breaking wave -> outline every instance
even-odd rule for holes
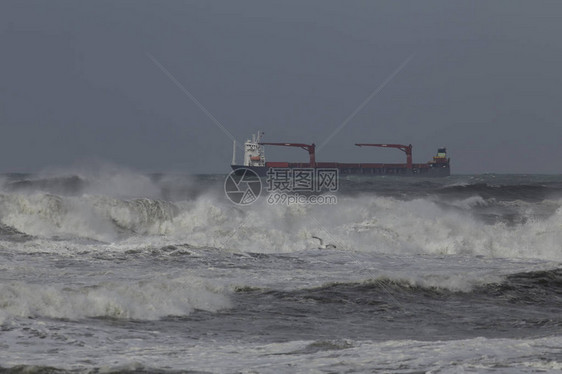
[[[50,237],[54,236],[65,237],[77,237],[93,239],[103,241],[115,241],[121,236],[135,234],[160,234],[163,230],[161,226],[172,220],[177,213],[177,207],[170,202],[145,198],[129,200],[123,200],[102,196],[85,195],[80,197],[63,197],[55,195],[37,193],[28,195],[16,194],[0,194],[0,218],[3,226],[28,235]]]
[[[462,197],[469,195],[477,195],[484,199],[511,200],[540,201],[560,193],[558,186],[555,187],[541,184],[527,185],[523,184],[519,185],[496,185],[485,183],[478,183],[474,184],[449,186],[440,189],[438,193],[445,195]]]
[[[33,284],[21,282],[0,283],[0,323],[10,317],[39,317],[77,319],[92,317],[143,320],[153,320],[169,316],[186,316],[196,309],[213,312],[230,307],[229,299],[220,287],[194,277],[184,277],[180,278],[120,283],[111,282],[79,287]]]
[[[468,280],[459,275],[457,282],[454,276],[438,277],[432,275],[416,278],[403,278],[381,277],[360,282],[350,283],[331,283],[308,291],[335,293],[340,289],[352,289],[359,294],[365,294],[369,291],[382,292],[386,293],[391,289],[394,293],[425,294],[436,294],[457,293],[494,297],[502,297],[513,302],[519,301],[523,303],[538,305],[546,303],[550,304],[554,301],[562,302],[557,296],[562,294],[562,268],[555,269],[525,272],[493,277],[486,279],[476,279]]]
[[[223,176],[208,176],[195,182],[180,176],[148,176],[110,171],[101,175],[43,179],[30,189],[27,182],[31,178],[4,180],[0,201],[0,234],[2,240],[23,241],[39,238],[84,238],[109,243],[121,243],[133,237],[142,237],[163,246],[184,243],[194,246],[258,253],[294,252],[319,247],[316,236],[340,250],[383,253],[444,255],[453,254],[516,258],[532,258],[559,261],[562,241],[562,200],[545,191],[557,190],[555,184],[510,186],[485,183],[443,185],[433,181],[410,181],[401,183],[391,180],[348,182],[352,187],[339,194],[337,205],[268,205],[264,198],[247,207],[238,207],[228,201],[222,189]],[[73,186],[81,193],[65,194],[61,186]],[[418,192],[412,196],[407,194],[410,188]],[[52,192],[41,191],[49,185]]]
[[[426,297],[456,295],[471,295],[477,297],[489,297],[495,299],[503,298],[513,303],[521,303],[537,305],[546,304],[550,305],[554,302],[562,303],[559,297],[562,292],[562,268],[555,269],[524,272],[504,275],[470,276],[466,274],[421,274],[416,276],[403,274],[383,275],[378,277],[355,282],[334,282],[325,284],[319,287],[282,291],[253,287],[239,287],[234,290],[239,293],[258,293],[275,294],[285,297],[300,297],[333,303],[364,302],[371,296],[376,295],[386,298],[390,295],[409,295],[415,297]]]
[[[465,334],[476,336],[498,336],[498,330],[520,333],[524,330],[537,332],[542,330],[557,331],[562,327],[562,320],[558,311],[562,306],[562,268],[552,270],[517,273],[483,280],[461,280],[462,289],[448,283],[447,277],[454,280],[452,276],[433,279],[429,276],[422,276],[415,279],[410,276],[382,276],[362,281],[334,282],[311,288],[306,287],[290,290],[259,288],[237,288],[237,296],[244,301],[237,305],[251,304],[251,300],[258,299],[263,303],[259,313],[271,313],[272,318],[276,315],[299,315],[305,311],[318,318],[333,319],[334,313],[343,320],[331,321],[332,329],[343,328],[348,332],[365,320],[378,321],[372,331],[367,332],[367,326],[353,332],[368,339],[384,330],[394,337],[422,336],[429,330],[433,339],[448,339]],[[420,327],[411,321],[424,321]]]
[[[379,253],[411,253],[479,255],[499,257],[517,257],[559,260],[562,240],[562,210],[558,201],[549,203],[554,213],[545,217],[526,211],[524,205],[518,215],[520,223],[497,221],[492,224],[479,218],[473,207],[482,205],[481,199],[459,201],[456,206],[447,206],[430,199],[418,199],[407,201],[375,196],[345,197],[339,199],[337,206],[270,206],[262,201],[244,209],[231,205],[224,197],[208,194],[189,201],[172,202],[145,198],[125,200],[102,196],[63,197],[49,194],[1,194],[0,199],[0,218],[4,233],[21,233],[20,238],[32,236],[47,237],[87,238],[105,242],[114,242],[136,235],[147,235],[164,237],[171,242],[180,242],[202,247],[221,248],[252,252],[289,252],[317,247],[319,243],[312,236],[318,236],[341,250],[373,251]]]

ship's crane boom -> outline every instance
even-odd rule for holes
[[[406,153],[407,159],[407,167],[408,169],[412,169],[412,145],[390,144],[375,144],[359,143],[354,144],[357,146],[371,146],[378,147],[395,148],[400,150]]]
[[[310,167],[314,167],[316,166],[315,157],[315,144],[291,143],[275,143],[265,142],[261,142],[257,144],[264,145],[282,146],[293,147],[297,147],[305,150],[308,151],[310,160]]]

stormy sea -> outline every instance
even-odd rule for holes
[[[237,205],[229,200],[224,192],[226,175],[146,174],[111,167],[87,171],[55,171],[33,174],[5,174],[0,177],[0,373],[338,373],[561,372],[562,363],[562,175],[460,175],[443,178],[340,177],[336,201],[326,204],[273,204],[261,195],[253,204]]]

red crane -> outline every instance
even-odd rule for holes
[[[293,147],[298,147],[308,151],[310,159],[310,167],[314,167],[316,166],[315,157],[315,145],[314,143],[309,145],[310,144],[296,143],[275,143],[261,142],[257,144],[264,145],[282,146]]]
[[[396,148],[406,153],[407,159],[407,167],[408,169],[412,169],[412,145],[388,144],[373,144],[357,143],[354,145],[359,146],[372,146],[379,147]]]

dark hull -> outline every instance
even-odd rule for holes
[[[414,164],[412,168],[408,169],[404,164],[356,164],[328,163],[318,163],[316,167],[324,169],[329,168],[337,168],[340,175],[388,176],[423,177],[445,177],[450,176],[450,168],[449,163],[438,163]],[[246,168],[253,171],[261,177],[265,177],[269,168],[287,168],[291,169],[306,168],[310,168],[309,164],[303,163],[275,163],[271,162],[266,166],[253,166],[231,165],[233,170]]]

